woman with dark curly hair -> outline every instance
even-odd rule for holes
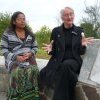
[[[31,30],[27,27],[26,22],[25,16],[23,12],[17,11],[12,15],[10,25],[5,31],[2,37],[1,45],[3,54],[5,58],[5,65],[9,73],[10,78],[9,81],[8,98],[8,100],[40,100],[39,95],[38,84],[37,80],[39,71],[36,63],[35,56],[36,53],[38,49],[36,39],[35,41],[35,37]]]

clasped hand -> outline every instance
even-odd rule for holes
[[[18,55],[17,57],[17,61],[22,62],[23,62],[31,57],[32,53],[28,52],[29,53],[25,53],[22,55]]]

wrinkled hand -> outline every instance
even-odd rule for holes
[[[88,44],[92,44],[94,41],[94,37],[87,37],[89,38],[82,37],[82,41],[80,42],[82,42],[82,46],[87,46]]]
[[[48,44],[43,43],[43,47],[41,47],[45,50],[44,51],[48,52],[48,53],[52,51],[52,45],[54,41],[53,40]]]

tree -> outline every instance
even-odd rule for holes
[[[93,30],[93,25],[89,23],[81,23],[80,27],[81,26],[84,30],[85,32],[85,36],[88,37],[92,37],[94,33]]]
[[[93,6],[86,6],[86,3],[85,6],[86,7],[84,11],[87,16],[87,17],[82,18],[82,24],[83,24],[83,26],[85,27],[85,30],[88,30],[89,31],[89,29],[88,28],[90,28],[91,29],[91,33],[90,36],[93,36],[97,38],[100,37],[100,31],[99,31],[100,30],[100,4],[98,0],[96,1],[96,4],[93,5]],[[86,33],[88,33],[87,31]],[[90,27],[91,27],[91,28]],[[91,29],[92,28],[92,29]]]
[[[9,26],[11,15],[12,14],[5,12],[7,13],[0,13],[0,39],[1,41],[1,37],[5,29]]]
[[[36,39],[38,43],[40,49],[41,48],[43,43],[49,43],[50,42],[50,38],[51,30],[46,26],[42,26],[40,30],[36,32]]]

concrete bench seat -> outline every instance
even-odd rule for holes
[[[93,44],[88,46],[87,45],[87,49],[86,53],[83,58],[83,62],[79,77],[77,85],[75,91],[76,89],[76,100],[100,100],[100,39],[95,39]],[[4,66],[4,58],[2,57],[0,57],[1,58],[0,61],[0,100],[6,100],[6,93],[8,85],[8,75],[6,70]],[[42,59],[37,59],[37,61],[39,69],[40,70],[47,64],[48,60]],[[44,91],[47,93],[48,100],[52,100],[53,92],[53,90],[52,89]]]

